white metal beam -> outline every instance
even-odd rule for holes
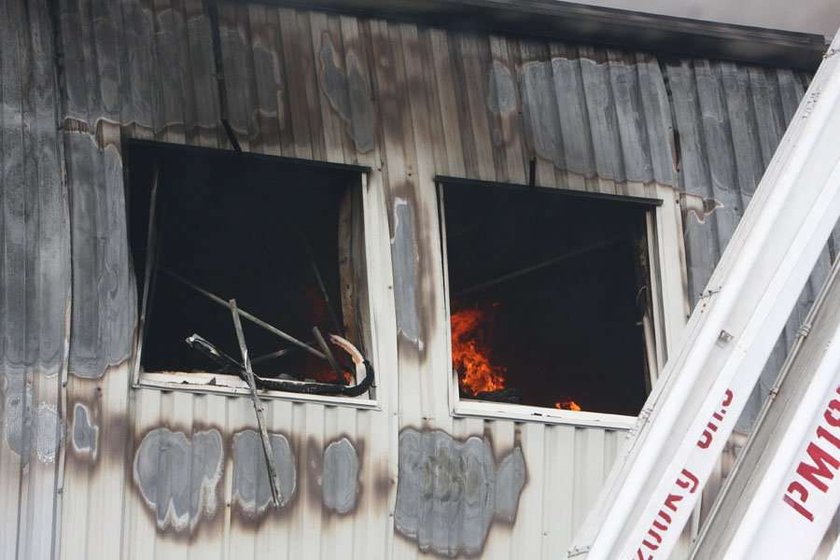
[[[671,358],[642,411],[626,451],[612,473],[598,504],[569,551],[569,557],[611,560],[619,558],[668,558],[728,437],[731,432],[814,265],[840,214],[840,56],[827,55],[767,170],[687,326],[680,348]],[[828,53],[836,53],[840,46],[839,34]]]
[[[825,286],[807,319],[754,430],[713,507],[695,546],[692,557],[696,560],[726,558],[811,558],[818,549],[828,527],[840,504],[840,480],[835,478],[840,462],[840,305],[840,261],[837,261]]]

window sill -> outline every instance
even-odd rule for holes
[[[457,417],[472,417],[502,419],[550,424],[560,424],[581,427],[593,427],[618,430],[630,430],[636,423],[638,417],[613,414],[579,411],[579,412],[553,409],[540,407],[484,401],[471,401],[459,400],[455,406],[452,414]]]
[[[250,396],[250,391],[247,385],[243,380],[231,375],[208,373],[157,372],[150,373],[140,373],[138,382],[134,384],[135,388],[150,389],[157,389],[167,391],[180,391],[209,394],[218,394],[226,396]],[[276,399],[297,402],[318,404],[370,410],[381,410],[378,401],[366,398],[357,397],[314,395],[281,391],[263,390],[258,389],[259,399]]]

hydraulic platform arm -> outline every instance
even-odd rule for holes
[[[748,441],[705,521],[693,551],[692,559],[716,560],[722,558],[770,558],[809,559],[814,556],[840,503],[840,480],[836,476],[840,462],[840,260],[836,260],[826,283],[805,321]]]
[[[667,558],[675,545],[797,299],[840,214],[840,35],[835,39],[780,144],[760,184],[689,321],[679,348],[670,358],[629,437],[628,447],[612,472],[598,503],[569,550],[568,557],[598,560]]]

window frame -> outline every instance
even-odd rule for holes
[[[645,352],[649,375],[648,383],[653,386],[664,365],[668,355],[674,348],[689,315],[686,275],[685,256],[682,239],[682,218],[679,194],[673,188],[657,184],[645,186],[645,193],[653,196],[634,196],[599,193],[556,187],[549,187],[487,181],[439,175],[434,178],[441,245],[443,303],[446,320],[445,331],[449,405],[451,416],[522,421],[627,430],[634,426],[638,417],[598,412],[561,410],[545,407],[461,398],[457,375],[452,369],[449,279],[445,214],[445,184],[457,183],[498,188],[506,188],[549,191],[561,196],[584,198],[597,198],[645,206],[646,237],[648,249],[651,297],[652,341],[645,335]]]
[[[210,156],[214,153],[228,157],[235,153],[237,157],[259,160],[265,160],[319,170],[339,170],[357,175],[358,182],[349,178],[348,188],[358,189],[361,197],[362,233],[365,256],[364,273],[367,292],[365,317],[363,328],[370,345],[367,357],[376,372],[380,362],[378,349],[377,314],[372,285],[377,262],[381,260],[382,248],[378,246],[376,233],[387,218],[376,194],[371,192],[370,183],[371,167],[285,157],[272,155],[137,139],[130,139],[125,145],[123,156],[127,163],[124,173],[127,189],[131,189],[129,168],[131,163],[128,155],[131,147],[142,146],[165,152],[199,153]],[[201,394],[217,394],[227,396],[248,396],[251,392],[246,382],[236,375],[212,372],[183,372],[179,371],[145,372],[142,368],[142,351],[145,326],[144,322],[148,300],[149,269],[147,261],[144,288],[138,295],[139,303],[135,334],[131,354],[131,377],[133,389],[145,388]],[[336,395],[318,395],[286,391],[257,389],[261,399],[271,399],[373,410],[381,410],[381,396],[384,383],[377,375],[371,388],[365,396],[351,397]],[[152,232],[146,227],[147,240],[151,239]],[[155,204],[154,193],[150,198],[150,204]]]

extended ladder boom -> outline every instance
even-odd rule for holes
[[[835,478],[840,462],[840,272],[839,259],[803,326],[768,401],[748,441],[709,515],[694,550],[693,558],[713,560],[721,558],[813,558],[840,503],[840,481]]]
[[[840,214],[840,60],[838,35],[806,94],[688,324],[678,350],[672,355],[640,416],[626,451],[614,470],[600,499],[569,552],[569,557],[610,560],[633,558],[667,558],[673,549],[799,295]]]

